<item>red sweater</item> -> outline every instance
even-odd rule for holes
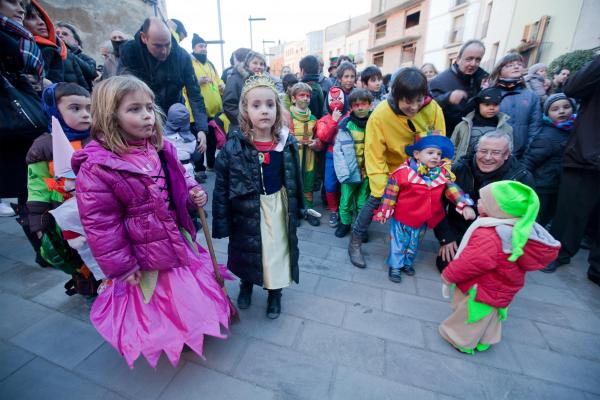
[[[517,292],[524,286],[526,272],[540,270],[557,257],[561,245],[556,240],[531,236],[525,246],[523,255],[515,262],[508,261],[509,254],[503,252],[503,242],[505,247],[510,246],[510,235],[501,240],[496,227],[481,227],[475,230],[468,243],[458,258],[449,263],[448,267],[443,271],[442,276],[449,282],[455,284],[465,295],[472,286],[477,285],[476,301],[484,303],[494,307],[501,308],[507,307],[512,301]]]

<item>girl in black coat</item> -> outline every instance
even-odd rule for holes
[[[548,97],[544,104],[543,128],[534,139],[523,157],[522,164],[533,174],[535,181],[535,188],[540,200],[540,210],[538,216],[538,222],[542,225],[546,225],[553,219],[556,209],[562,164],[562,160],[567,140],[572,130],[576,118],[575,109],[575,102],[562,93],[557,93]]]
[[[216,179],[213,197],[213,238],[229,237],[228,256],[228,268],[241,279],[238,307],[244,309],[250,306],[253,284],[260,285],[269,291],[267,311],[267,316],[272,319],[277,318],[280,313],[281,289],[290,285],[292,281],[298,282],[299,273],[298,264],[299,253],[296,233],[297,223],[304,206],[297,142],[283,124],[282,107],[272,79],[261,75],[255,75],[246,80],[241,93],[239,124],[241,129],[232,131],[226,144],[217,157],[215,165]]]

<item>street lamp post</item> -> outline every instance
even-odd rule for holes
[[[273,44],[277,42],[270,40],[262,40],[263,48],[263,55],[267,56],[266,51],[265,44]]]
[[[264,21],[267,19],[265,18],[260,17],[258,18],[254,18],[250,16],[249,15],[248,22],[249,20],[250,34],[250,48],[253,49],[253,45],[252,30],[252,22],[255,21]]]

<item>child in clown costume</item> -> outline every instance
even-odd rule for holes
[[[315,176],[315,151],[320,150],[321,146],[320,140],[314,137],[317,119],[312,114],[309,107],[312,90],[308,84],[300,82],[292,87],[290,91],[291,100],[293,104],[290,108],[290,118],[289,127],[299,144],[299,146],[304,192],[305,205],[307,209],[312,209],[313,205],[313,191]],[[313,226],[320,226],[320,219],[313,215],[306,213],[306,220]]]
[[[339,215],[340,221],[335,232],[336,237],[343,237],[350,231],[354,212],[359,213],[366,201],[370,193],[368,176],[366,176],[364,147],[367,121],[369,117],[373,97],[367,89],[354,89],[349,97],[351,111],[350,115],[339,124],[339,129],[335,141],[333,156],[335,172],[337,177],[341,183],[341,195],[339,209]]]
[[[507,308],[516,294],[524,285],[526,272],[540,270],[557,257],[561,245],[543,227],[535,222],[539,209],[539,200],[534,190],[528,186],[516,181],[497,181],[480,189],[480,199],[477,206],[480,216],[469,228],[465,234],[454,259],[442,273],[442,280],[445,286],[456,284],[452,304],[453,312],[439,327],[440,335],[458,350],[470,354],[476,351],[484,351],[501,340],[501,322],[507,318]]]
[[[339,209],[340,193],[339,182],[336,175],[334,165],[333,149],[338,129],[338,125],[349,113],[343,114],[345,102],[345,95],[342,89],[338,87],[332,87],[327,96],[327,101],[329,113],[317,121],[316,126],[316,136],[327,147],[325,163],[325,172],[324,176],[325,192],[327,207],[330,212],[329,226],[333,228],[337,228],[339,221]]]
[[[401,282],[401,271],[410,276],[416,274],[413,265],[420,244],[428,228],[434,228],[443,218],[445,214],[442,199],[443,195],[454,204],[466,220],[475,219],[475,213],[472,208],[473,202],[454,182],[454,177],[450,170],[450,160],[453,156],[454,149],[451,140],[434,131],[421,138],[418,136],[414,145],[405,146],[409,159],[391,174],[384,192],[380,208],[376,211],[374,219],[382,223],[390,221],[390,250],[387,262],[389,269],[389,279],[396,283]]]

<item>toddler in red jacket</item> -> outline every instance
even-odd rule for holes
[[[374,219],[382,223],[390,219],[390,249],[387,261],[389,268],[389,279],[396,283],[401,282],[401,271],[410,276],[416,274],[413,265],[419,245],[425,235],[427,228],[434,228],[445,216],[444,206],[442,200],[442,195],[456,205],[457,209],[467,220],[476,218],[472,208],[473,202],[454,182],[454,177],[450,170],[450,160],[453,156],[454,148],[450,139],[433,131],[422,137],[416,137],[415,144],[406,146],[406,153],[411,157],[395,171],[391,174],[384,192],[380,208],[376,210]]]
[[[475,350],[482,351],[499,342],[501,337],[501,321],[506,319],[508,306],[516,294],[524,285],[526,272],[540,270],[557,257],[561,245],[543,227],[535,222],[539,209],[539,200],[534,190],[528,186],[516,181],[499,181],[481,188],[478,209],[480,216],[470,227],[465,234],[454,259],[442,273],[442,280],[445,285],[455,284],[456,288],[452,302],[453,313],[439,326],[440,335],[458,350],[472,355]]]

